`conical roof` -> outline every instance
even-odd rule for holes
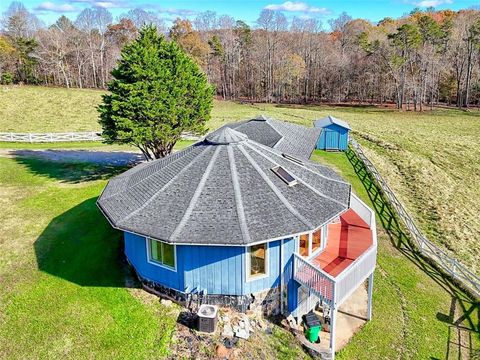
[[[286,237],[318,228],[348,208],[350,192],[350,185],[346,183],[331,169],[305,160],[298,160],[251,140],[244,134],[230,128],[224,127],[207,136],[205,140],[165,158],[146,163],[129,170],[110,181],[98,201],[99,206],[110,221],[117,228],[172,243],[242,245],[260,241]]]

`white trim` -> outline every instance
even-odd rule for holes
[[[251,282],[257,280],[258,280],[270,277],[269,276],[270,271],[269,267],[270,247],[268,242],[265,242],[266,249],[265,252],[265,274],[254,275],[250,275],[251,273],[250,253],[250,249],[252,246],[253,245],[249,245],[245,247],[245,258],[246,256],[245,262],[246,278],[246,282]],[[262,245],[260,244],[255,244],[253,246],[258,245]]]
[[[311,239],[310,246],[311,250],[314,248],[312,248],[313,244],[313,234],[318,231],[320,231],[321,232],[320,243],[319,247],[314,251],[311,251],[310,252],[309,259],[316,257],[318,254],[324,250],[324,247],[322,247],[324,230],[323,227],[320,227],[320,228],[312,232],[311,233]],[[326,227],[329,225],[327,224],[328,225],[324,227]]]
[[[167,243],[159,240],[154,239],[149,237],[145,237],[145,241],[147,254],[147,262],[150,264],[175,272],[177,272],[177,260],[176,245]],[[156,242],[163,243],[168,245],[173,246],[174,252],[174,267],[169,266],[165,264],[163,264],[155,260],[153,260],[151,256],[149,243],[151,240]]]

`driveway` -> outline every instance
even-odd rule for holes
[[[128,166],[136,164],[145,160],[144,156],[140,153],[117,151],[100,151],[78,150],[68,150],[64,149],[54,150],[16,150],[0,149],[0,156],[7,157],[34,157],[45,160],[63,162],[85,162],[103,165],[118,166]]]

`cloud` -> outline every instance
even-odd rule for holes
[[[197,12],[193,10],[187,9],[166,8],[165,8],[160,8],[159,12],[164,12],[170,15],[177,16],[192,16],[197,14]]]
[[[423,1],[414,2],[413,4],[419,7],[437,7],[441,5],[447,4],[451,4],[454,2],[451,0],[421,0]]]
[[[47,1],[40,4],[36,7],[33,9],[40,12],[56,12],[61,13],[70,12],[74,12],[78,10],[77,8],[71,5],[66,3],[64,4],[56,4],[49,1]]]
[[[123,0],[69,0],[70,3],[78,3],[91,6],[94,7],[107,9],[116,8],[127,8],[129,7],[127,3]]]
[[[322,8],[311,6],[303,2],[295,1],[286,1],[281,4],[270,4],[264,7],[264,9],[271,10],[280,11],[295,12],[299,12],[315,14],[328,14],[331,12],[326,8]]]

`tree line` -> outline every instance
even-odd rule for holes
[[[84,88],[106,88],[122,48],[138,36],[138,30],[147,24],[153,24],[159,33],[174,41],[200,65],[221,98],[233,100],[302,103],[394,103],[398,109],[422,110],[440,104],[467,107],[480,104],[480,11],[473,9],[454,11],[448,10],[436,11],[432,8],[422,11],[417,9],[398,19],[386,18],[376,24],[362,19],[353,19],[345,12],[329,22],[327,31],[319,19],[288,18],[280,11],[262,10],[253,26],[227,15],[220,16],[211,11],[198,14],[193,21],[177,18],[169,29],[157,14],[137,8],[126,12],[115,21],[107,9],[100,8],[85,9],[73,20],[61,15],[53,25],[45,26],[19,2],[14,2],[3,15],[0,37],[0,80],[3,84],[22,83]]]

